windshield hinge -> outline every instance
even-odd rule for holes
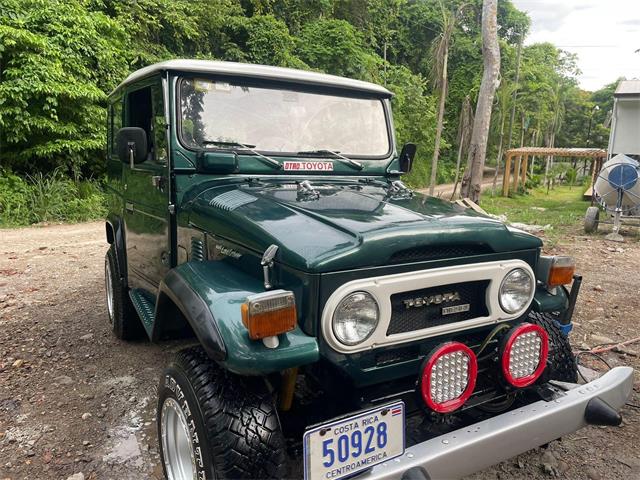
[[[267,290],[272,288],[271,273],[271,269],[273,268],[275,255],[277,254],[279,246],[272,244],[265,251],[262,257],[261,262],[263,269],[264,286]]]

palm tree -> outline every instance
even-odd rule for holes
[[[441,30],[439,34],[432,44],[431,49],[431,54],[433,61],[431,74],[435,91],[439,93],[439,104],[434,149],[432,161],[429,188],[429,195],[433,195],[436,181],[437,166],[440,152],[440,144],[443,126],[445,106],[448,84],[448,59],[449,49],[454,28],[457,20],[466,6],[466,4],[459,7],[455,13],[447,11],[441,0],[439,2],[442,14],[441,23]]]
[[[455,197],[458,184],[462,157],[468,148],[471,134],[471,130],[473,122],[473,108],[471,104],[469,95],[466,95],[463,101],[459,120],[458,135],[458,149],[454,187],[451,196],[452,201]]]

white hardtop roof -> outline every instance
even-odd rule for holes
[[[180,59],[176,59],[153,64],[133,72],[116,88],[114,92],[129,84],[148,76],[165,71],[175,71],[205,74],[213,74],[281,81],[296,84],[332,87],[373,94],[377,96],[388,97],[392,96],[391,92],[385,88],[376,84],[338,76],[294,69],[262,65],[220,61]]]
[[[636,96],[640,97],[640,79],[633,79],[631,80],[621,80],[618,85],[614,93],[614,97],[629,96]]]

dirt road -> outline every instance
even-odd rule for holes
[[[434,196],[449,200],[453,191],[455,184],[451,183],[449,184],[442,184],[434,186]],[[493,184],[493,175],[485,176],[482,183],[482,189],[484,190],[490,188]],[[502,184],[502,176],[499,176],[496,183],[497,187],[495,188],[500,189]],[[423,189],[416,190],[424,194],[428,194],[429,190],[427,187]],[[457,193],[459,194],[461,186],[458,183],[457,189]]]
[[[106,249],[101,223],[0,230],[0,479],[65,479],[78,472],[91,479],[162,479],[158,461],[155,422],[155,389],[161,371],[173,351],[181,348],[179,343],[154,345],[147,342],[128,344],[116,340],[110,333],[103,294],[103,260]],[[576,347],[585,347],[603,341],[592,335],[605,335],[615,341],[638,336],[640,261],[639,243],[609,244],[600,238],[579,236],[577,232],[556,248],[556,252],[573,252],[585,277],[583,292],[578,303],[573,341]],[[621,428],[588,428],[551,445],[546,449],[537,449],[477,474],[473,478],[546,478],[550,477],[603,479],[640,478],[640,410],[629,407],[624,410],[625,420]],[[606,356],[611,364],[629,364],[640,368],[638,357],[611,353]],[[640,405],[640,395],[635,391],[632,402]]]

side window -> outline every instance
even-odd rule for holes
[[[153,141],[154,147],[155,161],[159,164],[166,165],[168,160],[166,126],[163,94],[161,86],[157,85],[152,88],[153,116],[151,128],[154,136]]]
[[[130,92],[127,96],[126,105],[126,127],[138,127],[144,129],[147,135],[147,140],[149,148],[149,156],[147,160],[153,158],[154,144],[154,139],[152,129],[152,104],[151,87],[147,87]]]
[[[130,92],[127,96],[126,118],[127,118],[126,126],[143,128],[146,131],[149,150],[149,156],[146,161],[153,161],[161,165],[166,165],[168,156],[167,151],[166,129],[164,113],[164,103],[162,90],[160,85],[153,85]]]

